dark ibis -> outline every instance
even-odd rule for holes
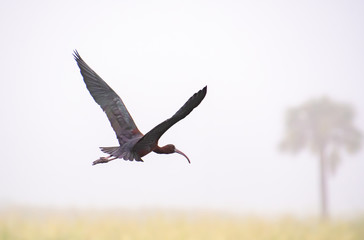
[[[189,158],[181,151],[176,148],[173,144],[169,144],[162,147],[158,146],[158,141],[163,134],[172,126],[184,118],[195,108],[199,105],[206,95],[207,90],[207,86],[197,92],[170,118],[161,123],[144,135],[138,129],[122,100],[102,78],[86,64],[77,51],[75,50],[73,55],[80,69],[81,74],[88,90],[96,103],[98,103],[107,116],[119,142],[119,146],[111,147],[100,147],[101,151],[109,155],[106,157],[101,157],[93,162],[93,165],[101,163],[105,163],[117,159],[122,159],[132,161],[134,160],[143,162],[142,157],[153,151],[159,154],[166,154],[177,153],[182,155],[190,162]]]

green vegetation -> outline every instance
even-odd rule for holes
[[[163,213],[149,212],[145,213],[105,212],[56,212],[49,212],[10,211],[0,214],[0,240],[7,240],[82,240],[115,240],[149,240],[163,239],[204,240],[237,240],[241,239],[256,240],[341,240],[364,240],[364,219],[360,218],[349,220],[336,220],[321,222],[319,220],[309,219],[300,220],[291,218],[269,219],[264,219],[252,217],[240,217],[215,214],[203,214]]]

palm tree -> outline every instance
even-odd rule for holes
[[[328,98],[324,97],[323,98],[311,100],[297,107],[289,109],[286,114],[286,124],[285,135],[280,145],[281,150],[296,153],[306,147],[310,149],[313,153],[317,155],[319,159],[319,170],[321,206],[321,214],[322,218],[328,218],[328,210],[327,201],[328,203],[327,187],[328,171],[335,172],[340,161],[340,149],[345,148],[348,152],[352,153],[356,151],[360,148],[361,140],[361,134],[357,128],[353,126],[354,112],[353,108],[348,104],[335,102]]]

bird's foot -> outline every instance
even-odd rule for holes
[[[105,157],[100,157],[99,159],[94,161],[93,164],[94,165],[101,163],[107,163],[108,161],[109,160]]]
[[[111,156],[107,157],[100,157],[99,159],[94,161],[92,165],[95,165],[101,163],[106,163],[112,160],[116,159],[116,157],[112,158],[110,158]]]

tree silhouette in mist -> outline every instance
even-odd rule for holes
[[[341,160],[340,155],[341,147],[351,153],[355,152],[360,148],[361,142],[361,132],[353,125],[353,121],[355,113],[352,107],[348,104],[335,102],[328,98],[324,97],[323,98],[311,100],[297,107],[289,109],[286,114],[286,122],[285,135],[280,145],[281,150],[296,153],[305,148],[309,148],[314,154],[318,156],[319,164],[319,178],[321,205],[321,214],[322,218],[328,218],[328,208],[327,182],[329,170],[334,174]]]

